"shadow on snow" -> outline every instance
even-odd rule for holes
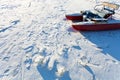
[[[60,80],[71,80],[70,75],[69,77],[69,72],[68,71],[64,73],[65,74],[60,77],[58,77],[56,76],[57,66],[57,62],[54,63],[54,68],[53,66],[52,70],[49,70],[48,68],[48,64],[49,60],[45,65],[39,65],[38,64],[37,69],[42,77],[43,77],[44,80],[57,80],[55,79]]]
[[[81,32],[81,33],[85,38],[86,36],[86,40],[87,39],[93,43],[97,45],[98,48],[101,48],[103,53],[105,54],[109,54],[110,55],[116,59],[120,61],[120,48],[119,50],[120,44],[120,30],[114,30],[112,31],[104,31],[94,32],[96,31],[91,32],[87,31],[89,32]]]

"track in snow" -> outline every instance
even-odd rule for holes
[[[71,8],[74,13],[74,11],[78,11],[80,4],[85,2],[87,1],[82,1],[78,3],[78,0],[75,0],[73,4],[71,0],[64,0],[60,1],[56,0],[29,0],[23,1],[15,0],[11,0],[11,4],[7,0],[3,1],[3,0],[0,3],[0,11],[1,9],[0,15],[1,19],[0,22],[0,53],[0,79],[3,80],[43,80],[41,79],[48,80],[56,80],[54,79],[63,80],[80,80],[78,79],[87,80],[98,80],[96,79],[107,80],[105,79],[114,80],[112,79],[118,80],[120,79],[119,74],[114,75],[114,78],[110,75],[117,73],[115,72],[120,73],[119,68],[120,68],[119,57],[115,59],[112,57],[116,57],[113,55],[116,50],[115,54],[120,52],[118,48],[116,48],[116,44],[119,48],[118,42],[119,43],[120,36],[119,35],[119,31],[99,32],[71,32],[68,30],[70,26],[69,22],[68,22],[64,20],[64,16],[67,12],[71,12]],[[77,9],[72,7],[76,5]],[[110,44],[114,42],[112,41],[117,42],[114,44]],[[85,4],[89,4],[89,1],[88,3]],[[109,54],[104,54],[107,53]],[[105,75],[106,77],[103,76]]]

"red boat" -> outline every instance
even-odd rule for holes
[[[98,31],[111,30],[120,29],[120,23],[87,23],[83,24],[79,23],[75,23],[71,26],[76,30],[81,31]]]
[[[73,14],[69,14],[65,15],[65,16],[67,20],[77,21],[80,20],[78,21],[83,21],[83,15],[79,13],[75,13]]]
[[[67,20],[78,21],[83,21],[84,19],[83,15],[84,16],[82,13],[75,13],[73,14],[66,14],[65,16]],[[105,15],[102,17],[106,19],[108,18],[113,14],[110,13]]]
[[[68,20],[76,21],[76,20],[80,22],[72,24],[72,26],[75,30],[84,31],[98,31],[107,30],[120,29],[120,20],[119,22],[116,20],[109,19],[109,17],[111,17],[114,13],[115,15],[115,9],[116,11],[119,7],[119,5],[111,3],[105,2],[104,2],[100,5],[95,6],[94,10],[98,12],[99,13],[94,13],[90,11],[81,11],[82,13],[71,14],[65,15]],[[103,6],[102,7],[101,9],[96,8],[99,6]]]

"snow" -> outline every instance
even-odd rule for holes
[[[0,0],[0,80],[120,80],[120,48],[119,50],[120,44],[120,30],[93,32],[80,32],[71,30],[71,22],[66,20],[64,15],[70,13],[78,13],[82,10],[94,9],[92,8],[96,4],[95,0],[39,0]],[[119,15],[120,10],[116,10],[117,14],[112,16],[119,20]],[[112,1],[120,4],[119,0]],[[97,0],[98,2],[103,1],[107,1],[105,0]],[[111,0],[106,0],[110,2]]]

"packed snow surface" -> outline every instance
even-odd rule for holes
[[[65,19],[65,14],[72,13],[80,12],[80,10],[86,10],[91,9],[98,3],[103,0],[48,0],[0,0],[0,80],[120,80],[120,30],[106,31],[82,32],[71,30],[71,22],[66,20]],[[120,10],[117,10],[115,15],[113,17],[119,20]],[[120,4],[119,0],[106,0],[104,1],[109,1]]]

